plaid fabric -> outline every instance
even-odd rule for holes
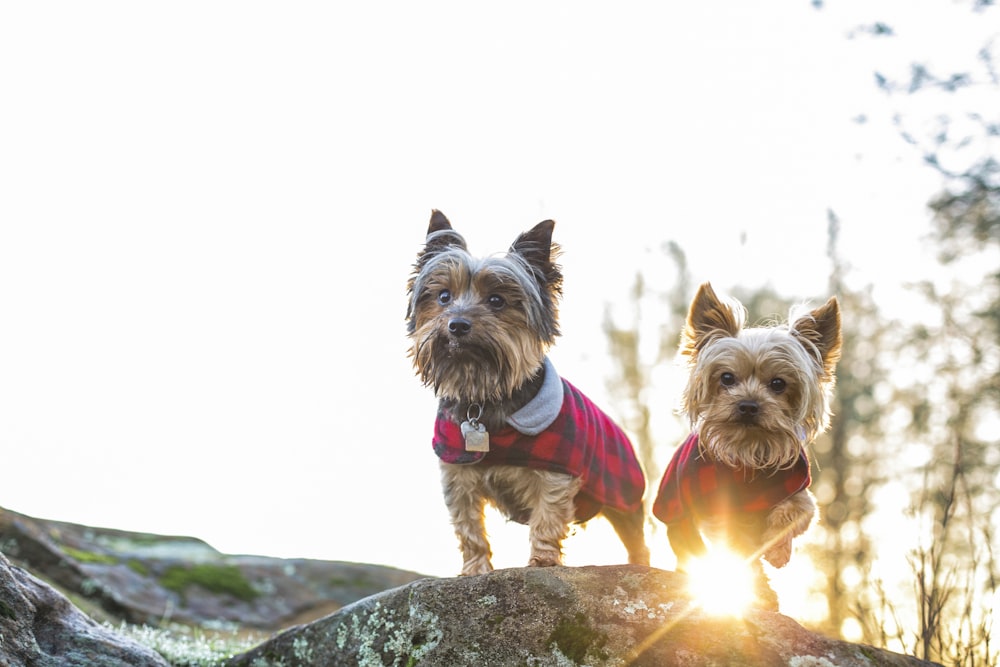
[[[735,469],[708,459],[699,450],[697,433],[692,433],[674,454],[663,476],[653,507],[653,515],[666,524],[672,524],[688,517],[689,513],[699,516],[720,516],[768,511],[782,501],[809,486],[811,481],[809,464],[804,449],[793,467],[766,473],[739,468]]]
[[[568,474],[583,479],[581,490],[575,500],[577,521],[585,521],[596,515],[604,505],[624,511],[635,511],[641,504],[645,488],[644,474],[628,438],[622,430],[581,392],[563,378],[563,405],[554,422],[538,435],[526,435],[510,427],[489,434],[490,452],[465,452],[463,437],[459,426],[440,411],[435,424],[433,450],[443,461],[454,464],[507,465],[521,466]],[[526,517],[514,517],[518,522],[525,523]]]

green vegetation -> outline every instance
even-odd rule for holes
[[[87,551],[66,546],[62,546],[62,550],[66,555],[80,563],[111,564],[116,564],[119,560],[111,555],[92,552]]]
[[[380,586],[377,582],[373,581],[371,577],[362,573],[355,577],[341,576],[334,576],[329,578],[328,585],[334,588],[357,588],[376,587]]]
[[[258,597],[259,593],[254,589],[238,567],[230,565],[198,564],[190,567],[182,566],[175,566],[168,568],[160,578],[161,585],[170,590],[183,594],[189,586],[195,585],[214,593],[223,593],[231,595],[238,599],[249,602]]]
[[[126,562],[127,567],[133,571],[141,576],[149,576],[149,570],[147,566],[141,561],[134,559],[132,559]]]
[[[609,657],[603,649],[608,639],[606,635],[595,630],[589,625],[587,617],[582,613],[577,613],[573,618],[562,617],[549,638],[549,643],[555,643],[562,654],[578,665],[586,659],[587,655],[593,651],[595,656],[604,661]]]

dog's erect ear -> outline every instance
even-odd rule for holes
[[[554,262],[560,252],[560,248],[558,244],[552,242],[552,235],[555,222],[551,220],[546,220],[537,224],[530,230],[519,235],[509,249],[509,253],[523,257],[536,273],[539,281],[548,286],[551,293],[556,297],[560,293],[562,278],[560,267]]]
[[[723,337],[735,337],[744,325],[746,314],[744,310],[736,305],[729,305],[720,300],[709,283],[705,282],[700,286],[690,306],[686,323],[682,336],[680,347],[681,353],[693,357],[707,344],[713,340]]]
[[[558,328],[555,323],[557,319],[558,302],[561,297],[563,278],[560,267],[555,261],[561,251],[559,245],[552,242],[552,234],[555,222],[551,220],[546,220],[537,224],[530,230],[519,235],[509,249],[509,255],[522,257],[533,274],[535,279],[542,288],[541,293],[543,304],[547,312],[547,318],[550,322],[549,339],[558,334]]]
[[[829,299],[824,305],[797,319],[791,328],[792,332],[808,343],[807,348],[814,348],[820,355],[826,379],[832,378],[841,355],[842,340],[839,302],[835,296]]]
[[[522,255],[531,264],[535,266],[548,265],[552,251],[552,235],[555,222],[551,220],[546,220],[537,224],[530,230],[519,235],[510,247],[509,253]]]
[[[446,229],[449,230],[453,229],[449,220],[442,212],[436,209],[432,209],[432,212],[427,233],[429,235],[434,232]]]
[[[429,251],[434,252],[445,248],[449,246],[456,246],[463,249],[467,249],[464,238],[457,232],[453,228],[447,217],[439,210],[433,208],[428,228],[426,242],[425,254]]]

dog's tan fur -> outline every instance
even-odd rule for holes
[[[562,275],[554,260],[560,250],[551,240],[553,221],[545,221],[517,237],[506,255],[478,258],[469,254],[464,240],[441,212],[433,211],[424,249],[418,256],[408,287],[410,298],[407,316],[413,364],[422,382],[433,387],[441,409],[459,423],[471,408],[482,408],[481,421],[490,432],[505,428],[507,419],[535,395],[544,380],[543,359],[558,333],[557,303],[561,295]],[[529,514],[530,566],[550,566],[562,563],[562,545],[574,520],[574,502],[582,481],[570,475],[511,465],[459,465],[441,462],[442,487],[463,558],[462,575],[482,574],[492,570],[492,553],[485,527],[484,507],[489,503],[509,517]],[[606,507],[602,514],[608,518],[625,545],[630,563],[649,564],[642,511],[626,514]]]
[[[723,302],[707,282],[700,287],[690,306],[678,351],[687,359],[689,376],[683,395],[683,407],[699,437],[701,455],[730,467],[768,474],[794,466],[801,453],[830,423],[830,403],[841,346],[840,312],[837,298],[831,297],[823,306],[790,318],[790,323],[748,328],[745,308],[736,301]],[[761,556],[774,567],[783,567],[791,559],[793,540],[807,530],[817,514],[815,499],[807,487],[776,505],[764,516],[698,516],[694,524],[668,526],[668,535],[681,567],[704,549],[699,533],[711,543],[723,544],[752,561],[763,579],[758,560]],[[761,586],[771,596],[765,581]]]

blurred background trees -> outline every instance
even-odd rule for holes
[[[937,261],[927,267],[925,279],[905,286],[916,304],[907,316],[890,318],[873,298],[871,286],[853,286],[849,263],[838,251],[839,221],[833,201],[828,216],[829,293],[838,295],[843,313],[844,342],[831,429],[813,446],[814,488],[821,507],[818,536],[808,553],[817,571],[816,590],[826,601],[825,617],[814,624],[823,631],[952,665],[1000,665],[1000,652],[993,637],[994,608],[1000,601],[1000,568],[997,563],[1000,523],[1000,165],[1000,105],[995,104],[1000,86],[994,43],[969,44],[968,67],[957,71],[938,72],[912,53],[907,71],[886,71],[873,62],[873,81],[886,95],[898,135],[928,167],[941,175],[942,190],[927,193],[928,218],[913,221],[913,228],[933,249]],[[606,311],[604,328],[615,365],[608,388],[636,439],[653,487],[688,426],[674,413],[680,370],[673,364],[687,305],[694,293],[683,249],[667,240],[661,264],[673,268],[673,276],[654,287],[640,271],[628,303]],[[789,304],[806,300],[821,302],[827,295],[777,295],[766,285],[718,286],[747,305],[752,321],[787,313]],[[859,26],[848,38],[889,40],[895,35],[891,20]],[[954,9],[997,21],[995,3],[979,0]],[[893,536],[908,535],[906,545],[883,539],[888,524]],[[892,249],[888,247],[886,280],[892,280]],[[909,103],[920,96],[922,112]]]

